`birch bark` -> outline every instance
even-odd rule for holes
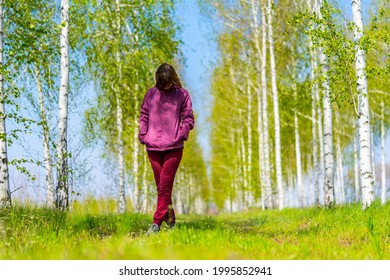
[[[319,163],[319,173],[317,179],[318,177],[319,186],[323,186],[324,184],[325,172],[325,156],[324,145],[324,141],[323,126],[324,128],[323,119],[323,113],[322,108],[321,106],[317,106],[317,124],[318,132],[319,152],[319,158],[320,156]],[[319,85],[317,84],[315,86],[315,90],[316,100],[320,102],[319,91]],[[320,187],[319,190],[320,192]]]
[[[262,106],[261,110],[262,112],[262,117],[263,137],[262,141],[263,143],[264,163],[263,167],[264,171],[264,183],[264,209],[270,209],[274,208],[273,204],[272,189],[271,181],[270,160],[269,135],[268,105],[267,90],[267,77],[266,73],[267,57],[267,30],[266,9],[263,4],[262,11],[261,19],[262,25],[262,41],[261,64],[261,76],[262,98],[261,102]]]
[[[147,168],[148,161],[146,157],[146,153],[143,153],[143,159],[142,168],[143,166],[142,175],[142,185],[143,195],[142,212],[144,213],[148,213],[149,207],[149,187],[147,181],[146,174],[147,176],[147,171],[146,166]]]
[[[336,145],[337,163],[339,187],[340,200],[340,204],[345,204],[345,199],[344,180],[343,165],[341,149],[340,136],[338,136],[336,142],[337,143]]]
[[[0,136],[0,208],[7,207],[11,206],[11,195],[9,185],[8,157],[7,156],[6,129],[5,118],[5,101],[4,103],[6,97],[4,91],[4,78],[1,72],[0,75]],[[3,67],[3,36],[4,32],[3,27],[3,19],[4,15],[3,10],[3,2],[4,1],[0,0],[0,67]]]
[[[67,210],[69,207],[69,196],[68,173],[68,166],[67,159],[68,155],[67,138],[68,116],[68,100],[69,78],[69,0],[61,0],[61,22],[62,22],[60,43],[61,51],[60,81],[59,104],[58,136],[57,152],[58,154],[58,168],[57,185],[56,194],[57,192],[56,207],[62,210]]]
[[[385,159],[386,157],[385,152],[386,154],[385,147],[385,133],[384,114],[384,101],[381,101],[381,204],[385,204],[387,200],[386,197],[386,164]]]
[[[372,164],[371,145],[371,136],[369,106],[367,85],[366,72],[365,74],[366,62],[365,53],[360,44],[361,39],[363,36],[363,21],[361,5],[361,0],[352,0],[352,4],[353,20],[355,28],[354,29],[354,37],[356,54],[355,59],[357,83],[359,119],[359,138],[360,146],[359,150],[360,156],[360,172],[362,195],[362,208],[365,209],[370,206],[374,199],[374,185]]]
[[[266,85],[266,37],[265,14],[264,10],[261,15],[262,29],[262,49],[260,46],[260,33],[258,20],[259,8],[256,4],[256,1],[252,0],[251,4],[253,20],[254,42],[257,55],[256,56],[256,69],[260,76],[259,83],[261,83],[261,88],[256,86],[256,93],[258,102],[257,111],[257,117],[258,125],[257,129],[259,142],[258,148],[259,162],[259,173],[261,189],[261,204],[263,209],[268,208],[272,208],[272,194],[270,174],[269,154],[268,117],[267,112],[264,113],[263,109],[268,107],[264,102],[264,94],[267,92]],[[266,115],[266,119],[264,119],[264,114]],[[268,154],[268,157],[265,155]],[[258,75],[256,75],[257,79]],[[267,102],[266,98],[265,102]]]
[[[274,113],[275,131],[275,150],[276,172],[276,187],[278,195],[278,208],[283,210],[284,204],[283,194],[282,175],[282,162],[281,157],[280,120],[279,109],[278,92],[276,80],[276,70],[274,50],[273,31],[273,25],[272,21],[273,13],[273,4],[271,0],[268,0],[268,34],[269,46],[271,74],[271,79],[273,98]]]
[[[375,147],[374,138],[373,128],[374,127],[370,126],[370,130],[371,148],[371,159],[373,179],[374,184],[373,187],[375,191],[375,182],[377,182],[376,177],[376,170],[375,166],[376,166],[375,162],[374,147]]]
[[[329,73],[328,58],[324,52],[322,47],[320,47],[319,50],[320,63],[323,77],[322,87],[323,89],[323,97],[324,119],[324,129],[323,133],[324,143],[324,162],[325,172],[324,181],[325,203],[325,207],[332,207],[334,204],[334,157],[333,142],[332,111],[332,107],[330,97]],[[321,19],[322,17],[321,12],[322,0],[318,0],[319,7],[318,14]]]
[[[252,106],[253,98],[251,89],[250,78],[248,73],[247,78],[247,139],[248,137],[247,148],[247,187],[245,190],[245,206],[248,207],[249,201],[248,197],[252,186],[252,125],[251,127],[252,121]]]
[[[118,213],[124,213],[126,210],[126,201],[124,181],[124,154],[123,131],[123,124],[122,122],[123,118],[121,102],[120,93],[119,89],[121,85],[122,79],[122,73],[120,53],[120,43],[116,47],[115,55],[116,59],[116,64],[118,75],[119,85],[115,86],[114,88],[116,103],[116,115],[117,137],[117,152],[118,174]],[[120,1],[116,0],[116,29],[115,31],[118,42],[121,40],[121,26],[120,5]]]
[[[244,137],[242,137],[243,134],[241,130],[240,145],[241,143],[241,152],[240,156],[243,169],[243,189],[242,187],[237,189],[238,207],[239,207],[238,211],[240,211],[243,209],[243,205],[244,191],[248,189],[248,179],[247,181],[248,176],[247,169],[247,164],[245,163],[247,156],[246,158],[246,153]],[[241,111],[239,115],[241,116]]]
[[[318,100],[317,99],[316,89],[318,86],[317,82],[314,82],[311,89],[312,107],[312,137],[313,159],[313,180],[315,196],[315,205],[319,206],[319,183],[318,179],[319,171],[318,150],[317,127],[318,122],[317,117],[317,108],[316,110]],[[310,38],[310,46],[311,52],[310,50],[311,62],[311,81],[313,82],[315,79],[315,70],[317,67],[314,52],[312,49],[312,42]]]
[[[354,169],[355,189],[355,201],[358,202],[360,198],[360,184],[359,167],[358,152],[359,154],[358,145],[358,133],[356,133],[357,129],[356,123],[357,122],[353,121],[353,131],[355,132],[354,141]]]
[[[317,104],[318,100],[316,91],[318,87],[318,83],[315,80],[316,76],[315,72],[317,68],[316,51],[315,51],[311,37],[309,36],[310,61],[311,66],[310,73],[310,79],[312,82],[311,93],[312,105],[311,103],[312,109],[312,143],[313,155],[312,153],[313,159],[313,181],[315,197],[315,205],[320,205],[319,192],[319,180],[318,182],[319,174],[318,149],[317,128],[318,121],[317,120]],[[307,5],[310,11],[314,10],[312,5],[311,0],[307,0]]]
[[[134,208],[137,212],[141,210],[141,205],[140,196],[141,196],[139,184],[139,166],[138,162],[139,148],[138,136],[138,132],[135,128],[134,130],[133,141],[133,151],[132,155],[133,165],[133,172],[134,194],[134,200],[133,204]],[[135,114],[134,121],[134,125],[135,127],[139,127],[138,121],[139,119],[137,114]],[[135,98],[135,108],[138,108],[139,104],[137,98]],[[137,88],[137,84],[136,87],[136,92],[138,91]]]

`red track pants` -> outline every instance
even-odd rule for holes
[[[175,175],[180,163],[182,157],[183,149],[179,149],[164,151],[148,151],[148,156],[152,167],[157,188],[158,195],[157,202],[157,207],[153,217],[154,219],[154,223],[160,226],[164,220],[168,225],[175,222],[175,215],[174,210],[172,204],[172,198],[171,198],[173,186]]]

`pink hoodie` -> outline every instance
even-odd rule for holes
[[[188,138],[189,132],[194,126],[194,117],[192,109],[192,103],[188,91],[183,88],[174,85],[171,89],[165,91],[161,91],[154,87],[148,90],[144,97],[141,107],[139,140],[141,144],[145,144],[147,151],[165,151],[184,147],[184,143]]]

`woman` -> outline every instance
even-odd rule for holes
[[[139,140],[141,144],[145,144],[150,163],[152,167],[157,188],[158,197],[156,210],[153,217],[155,219],[147,232],[148,236],[153,233],[157,233],[160,229],[162,222],[166,222],[171,229],[175,224],[175,215],[171,199],[174,178],[182,157],[184,143],[188,138],[189,132],[194,126],[194,118],[192,108],[192,103],[188,91],[183,88],[179,78],[174,68],[166,62],[158,67],[155,76],[156,84],[146,92],[141,108]]]

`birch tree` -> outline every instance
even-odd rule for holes
[[[354,166],[354,182],[355,192],[355,196],[354,198],[356,202],[358,202],[360,198],[361,189],[360,186],[359,165],[358,154],[359,154],[358,143],[358,136],[356,123],[357,122],[353,121],[353,128],[355,132],[354,135],[353,146]]]
[[[113,86],[114,88],[116,103],[116,115],[117,137],[117,150],[118,172],[118,212],[123,214],[126,210],[126,201],[124,181],[124,154],[123,131],[123,120],[121,100],[120,92],[119,87],[121,87],[122,79],[122,68],[120,55],[121,35],[121,22],[120,5],[120,1],[116,0],[115,15],[116,22],[115,25],[115,32],[117,43],[115,51],[116,67],[117,67],[118,81],[117,85]]]
[[[262,151],[264,154],[264,167],[263,165],[264,173],[264,182],[261,183],[264,184],[264,208],[269,209],[273,209],[272,191],[271,182],[270,159],[269,136],[268,106],[267,87],[267,67],[266,69],[267,61],[267,25],[266,12],[265,1],[262,10],[261,20],[262,26],[262,41],[261,64],[261,71],[262,99],[258,101],[262,106],[261,110],[262,112],[262,119],[261,117],[263,132],[261,142],[263,147]]]
[[[319,171],[318,147],[318,141],[317,126],[321,125],[322,122],[319,122],[317,118],[318,114],[317,115],[318,89],[318,83],[316,78],[317,60],[316,53],[316,49],[313,44],[312,36],[308,36],[309,43],[310,65],[311,94],[311,102],[312,138],[312,145],[313,151],[312,155],[313,159],[313,181],[315,192],[315,205],[320,205],[319,192]],[[312,0],[307,0],[306,3],[310,12],[315,12],[315,5],[312,5]]]
[[[386,159],[385,141],[386,141],[385,136],[385,132],[384,111],[384,103],[382,100],[381,105],[381,134],[380,132],[381,138],[381,202],[384,206],[387,200],[386,195],[386,163],[385,159]]]
[[[354,33],[354,37],[356,52],[356,71],[357,83],[356,85],[358,94],[359,120],[359,140],[360,146],[359,150],[360,158],[360,171],[362,195],[362,208],[365,209],[370,206],[374,199],[374,186],[371,156],[371,138],[370,117],[368,95],[367,82],[365,70],[366,64],[365,53],[361,46],[361,40],[363,36],[363,21],[361,4],[361,0],[352,0],[352,8],[354,27],[355,25]]]
[[[325,176],[324,181],[325,203],[325,207],[332,207],[334,203],[334,162],[333,139],[332,108],[330,92],[329,76],[329,72],[328,57],[325,53],[322,45],[319,49],[319,61],[321,68],[323,78],[322,82],[323,100],[323,105],[324,121],[323,125],[324,153],[324,158]],[[322,19],[322,15],[321,11],[322,5],[322,0],[319,0],[317,13],[320,19]],[[320,28],[324,28],[322,25]]]
[[[133,207],[134,207],[136,211],[140,211],[143,204],[147,204],[147,193],[148,192],[144,193],[144,200],[142,204],[140,201],[140,196],[141,196],[139,184],[139,166],[138,162],[139,154],[139,148],[138,135],[138,131],[134,129],[134,133],[133,138],[134,136],[133,153],[133,170],[134,192]],[[134,114],[134,123],[138,128],[139,124],[139,118],[138,114]],[[139,107],[137,95],[134,99],[135,103],[135,108]],[[135,93],[139,92],[138,85],[136,83],[135,88]]]
[[[57,208],[63,210],[67,210],[69,206],[68,166],[67,161],[68,156],[67,137],[68,115],[68,101],[69,79],[69,4],[69,0],[61,0],[61,37],[60,41],[61,55],[60,80],[59,103],[58,135],[57,154],[58,158],[57,183],[56,195],[57,193],[56,204]]]
[[[344,204],[345,202],[344,177],[343,166],[343,164],[341,146],[341,135],[337,135],[336,142],[336,149],[337,167],[337,171],[338,183],[340,199],[340,204]],[[336,113],[336,122],[340,123],[340,118],[338,110]]]
[[[262,92],[261,88],[255,85],[255,89],[257,100],[257,131],[259,143],[258,144],[258,152],[259,170],[258,168],[259,175],[261,195],[261,201],[262,209],[271,207],[265,205],[265,190],[269,189],[269,194],[272,195],[271,189],[266,187],[268,185],[267,181],[269,177],[267,177],[267,167],[269,170],[269,164],[266,164],[265,153],[266,145],[264,137],[264,130],[268,131],[268,127],[264,129],[263,115],[263,111]],[[263,54],[266,52],[264,41],[261,50],[260,43],[260,36],[263,41],[267,39],[263,36],[261,37],[259,27],[258,19],[259,11],[259,7],[256,3],[256,1],[252,0],[251,3],[252,20],[251,23],[253,31],[254,38],[253,38],[255,49],[255,62],[256,72],[255,79],[256,83],[261,83],[263,89],[266,86],[263,80],[263,64],[260,64],[260,62],[265,63]],[[272,203],[272,197],[270,197]],[[264,75],[266,75],[265,71]]]
[[[275,128],[275,157],[276,179],[276,186],[278,197],[277,201],[279,209],[283,209],[284,205],[283,195],[282,174],[281,144],[280,126],[279,113],[279,109],[278,92],[276,80],[276,70],[274,50],[273,27],[273,1],[268,0],[268,4],[267,9],[268,15],[267,19],[268,31],[269,51],[270,57],[270,63],[271,83],[272,87],[273,103]]]
[[[11,195],[9,185],[8,160],[7,153],[6,130],[6,126],[5,121],[6,117],[5,106],[5,100],[6,98],[4,90],[4,85],[3,68],[4,70],[3,60],[4,56],[3,51],[3,15],[3,2],[4,1],[0,0],[0,66],[1,70],[0,75],[0,102],[1,100],[0,109],[0,162],[0,208],[11,206]]]

